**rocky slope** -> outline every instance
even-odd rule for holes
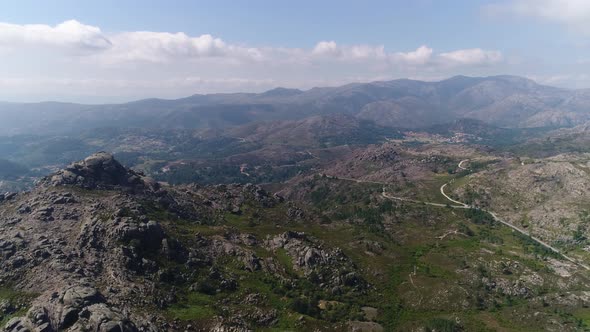
[[[587,274],[578,267],[537,249],[530,251],[528,242],[491,223],[482,222],[467,212],[388,201],[380,195],[381,187],[324,177],[307,178],[293,185],[289,201],[253,185],[166,186],[124,167],[109,154],[102,151],[42,179],[32,191],[0,195],[0,322],[4,331],[241,331],[262,330],[333,331],[425,331],[451,327],[455,330],[482,330],[510,326],[523,328],[522,321],[532,321],[532,328],[556,331],[575,331],[584,324],[585,308],[590,305]],[[358,158],[378,158],[374,162],[395,163],[399,158],[392,146],[386,145]],[[408,160],[416,164],[427,155],[418,152]]]
[[[547,158],[528,158],[505,160],[504,162],[491,165],[484,171],[471,175],[455,186],[454,192],[462,200],[489,208],[503,218],[551,244],[585,260],[589,257],[590,244],[588,240],[588,223],[590,188],[589,154],[579,154],[562,154]]]
[[[0,286],[25,295],[27,303],[4,302],[0,315],[5,315],[5,331],[148,331],[193,329],[201,330],[233,328],[240,331],[254,324],[262,326],[271,324],[278,319],[276,310],[266,309],[262,295],[246,293],[237,295],[235,301],[249,301],[260,306],[237,311],[231,310],[232,303],[225,303],[229,313],[219,320],[212,315],[196,326],[179,323],[171,308],[183,310],[176,304],[185,300],[187,289],[206,294],[232,293],[242,288],[236,274],[277,276],[275,282],[293,284],[289,272],[313,277],[311,288],[325,289],[334,294],[364,294],[369,286],[358,273],[354,264],[341,251],[324,247],[320,241],[300,232],[285,232],[264,238],[229,230],[221,230],[216,236],[215,227],[225,215],[241,215],[243,208],[273,209],[282,203],[280,198],[271,196],[255,186],[240,186],[164,188],[152,180],[122,166],[108,153],[97,153],[44,179],[30,192],[0,196]],[[187,228],[193,229],[207,224],[212,225],[208,235],[185,234]],[[271,256],[276,251],[286,252],[284,257],[292,257],[292,262],[260,257],[261,252]],[[302,218],[295,212],[284,214],[283,219]]]

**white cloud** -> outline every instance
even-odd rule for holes
[[[353,59],[365,59],[369,58],[376,59],[381,59],[385,58],[386,54],[383,45],[376,46],[364,45],[357,45],[350,48],[347,53]]]
[[[431,59],[433,53],[433,49],[424,45],[413,51],[405,53],[401,52],[398,52],[393,55],[394,60],[402,61],[408,64],[420,65],[428,63]]]
[[[19,25],[0,22],[0,46],[9,49],[18,47],[37,46],[44,46],[64,48],[69,51],[82,51],[101,50],[110,48],[112,44],[110,40],[101,32],[100,28],[82,24],[75,20],[69,20],[52,27],[48,25],[37,24],[31,25]]]
[[[260,59],[262,55],[260,50],[256,48],[247,48],[228,44],[219,38],[206,34],[196,37],[191,37],[182,32],[175,33],[140,31],[138,32],[127,32],[116,34],[111,37],[114,46],[107,52],[100,55],[106,62],[135,61],[160,62],[173,61],[180,58],[189,59],[212,58],[229,58]]]
[[[192,38],[183,33],[168,33],[148,32],[143,31],[139,32],[127,32],[116,35],[112,38],[114,46],[107,55],[115,60],[124,61],[147,61],[158,62],[167,60],[176,57],[205,57],[224,56],[227,52],[227,46],[221,39],[212,37],[211,35],[204,35]]]
[[[24,45],[40,47],[61,47],[68,50],[83,50],[101,63],[106,64],[137,62],[146,62],[163,63],[181,60],[192,60],[218,58],[226,60],[246,60],[309,63],[317,59],[331,58],[346,61],[382,61],[386,63],[408,65],[422,65],[431,64],[433,49],[424,45],[413,51],[388,53],[383,45],[339,45],[334,41],[319,41],[311,51],[294,48],[248,47],[226,43],[221,39],[208,34],[192,37],[182,32],[175,33],[143,31],[121,32],[105,36],[98,27],[86,25],[74,20],[70,20],[52,27],[47,25],[19,25],[0,22],[0,45],[14,49]],[[478,49],[456,51],[440,54],[440,57],[462,64],[472,65],[481,62],[489,62],[501,58],[500,52],[489,52]]]
[[[334,41],[322,41],[317,43],[311,52],[311,55],[315,56],[326,57],[339,58],[343,60],[354,60],[369,59],[384,58],[386,55],[383,45],[376,46],[366,45],[348,45],[340,46]]]
[[[499,2],[488,5],[484,7],[485,11],[493,15],[503,15],[507,14],[535,18],[567,25],[575,29],[588,33],[590,33],[590,1],[586,0],[511,0],[509,1]]]
[[[450,65],[467,65],[472,66],[489,65],[497,63],[503,61],[503,56],[501,52],[495,51],[489,51],[483,50],[479,48],[470,49],[458,50],[450,52],[441,53],[439,56],[443,61],[443,63]]]
[[[335,41],[322,41],[318,42],[312,51],[312,54],[316,55],[325,56],[325,55],[332,56],[339,56],[341,55],[341,51]]]
[[[483,50],[478,48],[437,53],[425,44],[414,50],[386,50],[385,46],[363,44],[341,45],[332,40],[321,41],[310,48],[252,46],[228,42],[219,37],[206,34],[194,36],[181,32],[132,31],[105,33],[97,27],[70,20],[55,26],[0,23],[0,49],[10,50],[0,53],[0,71],[3,75],[0,85],[0,100],[6,98],[6,91],[16,94],[63,95],[69,93],[112,96],[123,95],[151,97],[156,96],[176,97],[201,92],[258,91],[278,85],[301,88],[369,80],[375,77],[441,77],[467,71],[480,74],[484,65],[501,64],[503,57],[500,52]]]
[[[196,37],[191,37],[182,32],[175,33],[143,31],[126,32],[116,33],[108,36],[102,32],[100,28],[83,24],[75,20],[69,20],[54,26],[40,24],[20,25],[0,22],[0,47],[9,50],[21,49],[27,47],[60,49],[70,53],[79,53],[89,55],[97,55],[102,60],[107,63],[135,61],[162,62],[183,58],[238,57],[257,59],[261,57],[260,49],[241,47],[234,45],[228,45],[222,40],[207,34]]]
[[[460,66],[478,66],[494,64],[503,61],[503,56],[501,52],[484,50],[479,48],[456,50],[443,53],[435,54],[433,49],[425,45],[420,46],[416,50],[407,52],[399,52],[387,53],[383,45],[376,46],[366,45],[340,46],[335,41],[323,41],[316,44],[311,53],[312,56],[344,61],[365,61],[373,63],[381,61],[386,65],[395,67],[404,66],[421,67]]]

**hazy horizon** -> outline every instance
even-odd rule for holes
[[[110,96],[67,96],[62,99],[58,97],[55,99],[43,99],[23,101],[19,99],[9,100],[0,100],[0,103],[12,103],[16,104],[37,103],[66,103],[91,105],[114,104],[121,104],[134,102],[144,100],[154,99],[163,100],[175,100],[197,95],[234,94],[258,94],[270,91],[276,89],[290,89],[299,90],[305,92],[317,88],[335,88],[351,84],[367,84],[400,80],[411,80],[425,82],[440,82],[457,77],[462,76],[472,78],[486,78],[500,76],[513,76],[531,80],[538,84],[568,90],[586,90],[590,88],[575,88],[561,87],[549,84],[543,84],[537,81],[533,78],[515,75],[506,74],[502,74],[486,76],[473,76],[459,74],[443,78],[427,80],[428,79],[416,79],[408,77],[403,77],[380,80],[343,82],[342,84],[308,87],[310,88],[301,88],[285,86],[276,86],[252,91],[242,90],[220,92],[200,93],[195,93],[184,95],[180,95],[176,97],[164,97],[154,96],[140,97]]]

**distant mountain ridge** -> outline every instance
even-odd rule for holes
[[[208,128],[222,128],[269,120],[298,120],[313,116],[341,113],[351,115],[363,120],[370,120],[382,125],[399,128],[422,128],[463,118],[477,119],[496,126],[517,128],[550,127],[570,127],[590,121],[590,90],[568,90],[541,85],[522,77],[510,76],[473,77],[456,76],[439,82],[428,82],[405,79],[366,83],[354,83],[338,87],[315,88],[305,91],[295,89],[277,88],[261,93],[241,93],[198,95],[173,100],[147,99],[122,104],[88,105],[52,102],[38,103],[0,103],[0,114],[4,120],[0,124],[0,132],[5,135],[20,134],[60,133],[104,127],[166,128],[183,129]]]

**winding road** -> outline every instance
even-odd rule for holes
[[[461,165],[465,162],[467,162],[470,160],[468,159],[464,159],[466,160],[461,160],[458,165],[458,168],[462,170],[467,170],[469,169],[464,167]]]
[[[457,207],[472,208],[480,210],[485,212],[492,216],[494,220],[528,237],[540,245],[554,252],[561,256],[568,261],[585,269],[590,271],[590,266],[584,264],[566,255],[558,249],[552,246],[540,239],[530,234],[530,233],[515,225],[503,220],[491,211],[468,205],[468,204],[455,200],[449,197],[444,191],[444,188],[450,183],[445,183],[440,187],[440,191],[442,195],[450,201],[461,206],[455,206]],[[463,170],[467,170],[467,168],[462,167],[462,163],[469,161],[468,159],[461,161],[458,165],[459,168]]]
[[[444,192],[444,188],[449,184],[447,182],[440,187],[440,193],[448,200],[465,208],[470,208],[470,206],[466,204],[459,201],[455,200],[450,197]]]
[[[422,201],[401,197],[394,196],[388,193],[385,186],[390,184],[384,182],[370,181],[349,178],[335,177],[322,174],[329,178],[355,182],[358,183],[366,183],[383,185],[382,191],[382,195],[384,198],[407,202],[439,207],[447,207],[458,209],[477,209],[485,212],[492,216],[494,220],[528,237],[535,242],[561,256],[566,260],[586,270],[590,270],[590,266],[581,263],[575,259],[566,255],[558,249],[552,246],[519,227],[501,219],[497,215],[490,211],[473,206],[467,204],[453,199],[446,194],[444,189],[449,183],[447,182],[440,187],[440,193],[448,200],[456,205],[445,204],[432,202]],[[468,168],[463,167],[462,164],[469,161],[469,159],[465,159],[458,164],[458,168],[464,170],[468,170]]]

